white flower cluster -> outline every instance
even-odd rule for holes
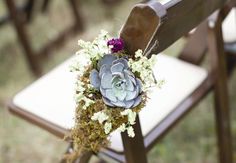
[[[129,137],[134,137],[135,135],[134,130],[132,126],[135,122],[137,114],[138,113],[134,112],[130,109],[123,110],[120,114],[124,116],[128,116],[128,124],[123,123],[118,129],[117,127],[117,131],[122,132],[127,131]],[[96,113],[91,117],[91,120],[96,121],[97,121],[101,124],[103,124],[105,122],[104,126],[104,130],[106,134],[109,134],[111,132],[112,128],[112,123],[109,122],[109,117],[104,111],[100,111]]]
[[[85,55],[79,54],[78,53],[82,53],[81,51],[84,51],[82,50],[78,52],[77,52],[78,56],[77,54],[76,56],[73,60],[73,61],[70,66],[70,70],[73,72],[76,72],[78,76],[82,76],[86,70],[87,66],[92,64],[92,63],[89,57]]]
[[[76,91],[75,98],[76,104],[78,104],[82,101],[85,103],[82,108],[82,109],[86,109],[88,107],[92,104],[94,103],[94,101],[90,99],[85,96],[84,95],[85,88],[84,87],[85,84],[79,80],[77,80],[75,85],[76,87]]]
[[[102,111],[95,113],[94,114],[91,118],[93,121],[97,121],[101,124],[103,124],[103,122],[109,119],[109,116],[105,113]],[[112,128],[112,123],[108,122],[105,122],[104,126],[104,130],[106,134],[109,134]]]
[[[85,96],[84,95],[85,88],[83,87],[83,83],[79,81],[78,81],[76,85],[77,85],[76,91],[77,89],[78,91],[79,92],[75,94],[75,98],[76,104],[78,104],[82,101],[84,102],[84,106],[83,104],[82,110],[83,108],[84,110],[92,104],[94,104],[94,101],[90,99]]]
[[[98,111],[100,112],[94,113],[94,115],[90,118],[94,121],[99,121],[100,125],[101,124],[109,118],[109,116],[105,113],[102,111]]]
[[[133,125],[134,124],[135,124],[136,117],[137,113],[132,111],[131,109],[127,109],[123,111],[122,110],[121,115],[127,115],[128,116],[128,120],[129,124]]]
[[[100,34],[95,39],[93,42],[88,42],[81,40],[78,41],[79,46],[83,49],[77,52],[78,56],[79,55],[81,54],[85,56],[91,60],[98,60],[102,57],[109,52],[109,47],[107,45],[107,41],[109,40],[110,36],[108,36],[108,32],[102,30]]]
[[[129,59],[129,66],[134,73],[136,73],[134,72],[140,73],[140,77],[143,82],[143,91],[147,91],[150,88],[156,86],[156,81],[152,70],[156,62],[156,57],[154,54],[149,60],[147,57],[143,56],[143,54],[142,50],[139,50],[135,52],[135,60],[131,59]]]
[[[135,135],[133,127],[130,125],[127,126],[123,123],[118,129],[117,127],[117,131],[121,132],[125,132],[127,129],[128,136],[133,138],[134,136],[135,138]]]
[[[132,126],[132,125],[136,123],[135,122],[137,114],[137,113],[132,111],[131,109],[127,109],[123,111],[122,110],[121,115],[128,116],[128,123],[127,125],[123,123],[117,130],[121,132],[123,132],[127,130],[128,136],[130,137],[134,137],[135,135],[134,130]]]
[[[77,73],[78,77],[81,77],[85,72],[88,66],[91,65],[94,60],[97,61],[107,53],[109,52],[109,47],[107,47],[107,40],[109,39],[108,32],[102,30],[100,34],[98,36],[93,42],[86,42],[82,40],[79,40],[78,43],[79,45],[82,49],[77,52],[74,60],[70,67],[71,71],[73,71]],[[85,88],[84,87],[85,83],[81,82],[82,81],[77,80],[76,85],[76,90],[75,99],[77,104],[79,104],[79,102],[84,101],[85,105],[83,105],[83,109],[85,109],[95,102],[85,96],[84,95]],[[91,85],[87,85],[88,87]]]
[[[78,41],[78,45],[83,49],[79,50],[76,54],[76,58],[73,61],[72,65],[69,67],[71,67],[71,71],[75,71],[77,72],[79,76],[83,75],[88,65],[91,65],[94,60],[96,61],[100,59],[104,56],[104,54],[108,53],[110,49],[107,46],[107,42],[110,37],[108,34],[108,32],[102,30],[100,34],[95,39],[93,42],[88,42],[81,40]]]
[[[75,95],[76,102],[77,104],[79,103],[77,102],[84,101],[85,104],[83,105],[82,109],[84,109],[84,110],[88,108],[86,107],[88,107],[92,104],[94,104],[94,101],[88,98],[81,93]]]
[[[104,126],[104,128],[105,134],[109,134],[112,128],[112,123],[108,122],[106,122]]]

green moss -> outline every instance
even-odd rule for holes
[[[103,101],[100,93],[96,90],[88,88],[89,80],[89,73],[93,67],[88,67],[87,70],[82,77],[78,79],[85,83],[86,90],[84,93],[84,95],[94,101],[96,102],[85,109],[83,109],[84,102],[82,100],[77,106],[75,114],[75,124],[70,133],[68,137],[73,143],[73,152],[65,156],[69,162],[73,162],[73,160],[77,158],[84,153],[88,151],[92,151],[96,153],[101,150],[99,149],[108,147],[110,143],[108,139],[109,134],[107,135],[104,130],[104,125],[105,121],[102,125],[97,121],[90,120],[91,118],[96,112],[103,111],[110,118],[105,122],[111,122],[112,126],[111,132],[115,130],[123,124],[123,123],[128,124],[128,119],[126,115],[119,114],[126,109],[117,107],[113,108],[106,106]],[[137,113],[145,106],[146,98],[146,94],[142,94],[142,102],[136,107],[131,109]],[[92,94],[92,96],[88,95]]]

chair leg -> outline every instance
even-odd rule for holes
[[[28,23],[32,20],[34,5],[35,7],[35,0],[28,0],[28,1],[25,8],[26,18],[27,23]]]
[[[226,104],[226,96],[224,99],[223,95],[224,96],[227,94],[223,94],[219,88],[217,90],[216,88],[214,92],[215,108],[216,127],[216,128],[219,151],[220,163],[233,163],[232,156],[232,145],[230,129],[230,121],[228,107]]]
[[[232,163],[233,161],[232,147],[232,143],[230,123],[230,114],[228,96],[227,85],[227,81],[226,56],[224,52],[224,48],[221,28],[222,20],[222,18],[220,14],[215,22],[211,22],[211,27],[209,27],[209,35],[208,39],[209,51],[211,58],[212,67],[215,77],[214,89],[215,111],[216,127],[218,143],[219,151],[219,155],[220,163]]]
[[[39,58],[35,55],[31,46],[30,47],[30,42],[27,36],[26,30],[24,27],[24,23],[22,19],[23,18],[19,16],[19,12],[17,11],[16,6],[14,2],[14,0],[5,0],[6,5],[8,9],[11,19],[16,30],[18,37],[19,40],[22,45],[23,49],[24,49],[27,60],[28,60],[29,66],[34,74],[37,76],[39,76],[42,74],[39,63]]]
[[[69,144],[66,150],[65,154],[67,154],[71,153],[72,149],[72,143],[69,143]],[[67,162],[65,158],[62,158],[60,161],[60,163],[66,163]]]
[[[139,118],[137,115],[136,124],[133,125],[133,126],[135,133],[135,137],[133,138],[128,137],[127,133],[121,133],[122,137],[123,144],[124,148],[125,158],[127,163],[147,163],[147,159],[146,152],[144,144],[144,140],[142,134]]]
[[[51,0],[44,0],[43,2],[42,9],[41,7],[42,12],[47,12],[49,8],[49,3],[50,5]]]
[[[71,6],[75,21],[75,26],[76,24],[77,30],[78,30],[82,31],[84,28],[83,20],[81,14],[79,10],[79,4],[78,0],[69,0],[70,6]]]
[[[88,163],[90,159],[93,154],[92,152],[88,152],[84,154],[79,158],[74,162],[76,163]]]
[[[88,152],[84,154],[79,158],[72,162],[75,163],[88,163],[90,159],[93,154],[92,152]],[[72,152],[73,148],[73,144],[71,143],[70,143],[65,153],[66,154],[70,154]],[[60,162],[61,163],[67,163],[67,161],[64,157]]]

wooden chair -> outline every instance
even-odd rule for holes
[[[68,1],[71,7],[73,15],[75,20],[73,24],[67,29],[60,33],[60,35],[56,38],[43,47],[38,51],[36,51],[32,48],[29,36],[28,37],[27,29],[24,24],[24,21],[22,13],[17,9],[16,5],[14,0],[5,0],[6,5],[12,22],[18,36],[19,41],[21,44],[23,48],[26,58],[33,73],[37,76],[38,76],[42,75],[41,65],[40,65],[43,59],[49,54],[52,49],[54,49],[62,44],[64,40],[70,36],[73,36],[76,31],[81,31],[83,28],[83,23],[78,7],[78,1],[76,0],[70,0]],[[43,0],[43,5],[42,10],[46,11],[49,1],[47,0]],[[31,4],[31,10],[34,4],[35,6],[37,2],[42,2],[40,1],[30,0]]]
[[[34,3],[34,1],[32,0],[27,0],[27,1],[19,6],[16,6],[16,9],[20,12],[25,14],[26,20],[28,22],[29,22],[32,15],[32,11]],[[4,25],[9,22],[10,18],[10,15],[7,13],[3,15],[0,18],[0,26]]]
[[[104,156],[109,157],[119,162],[138,163],[143,163],[147,162],[146,153],[202,99],[212,90],[214,91],[217,134],[219,150],[219,159],[221,163],[232,163],[232,146],[230,128],[228,98],[226,79],[227,81],[226,66],[221,29],[221,15],[223,11],[217,12],[210,19],[210,25],[207,34],[208,39],[207,44],[211,60],[211,69],[208,71],[197,65],[180,59],[169,57],[161,52],[202,22],[204,26],[208,24],[206,20],[211,14],[224,6],[227,0],[181,0],[173,0],[166,3],[161,4],[156,1],[151,1],[145,4],[136,5],[131,12],[121,32],[121,36],[125,41],[127,50],[132,54],[138,49],[143,49],[148,57],[152,54],[157,54],[158,62],[154,70],[155,76],[159,79],[165,79],[166,82],[162,89],[154,91],[151,99],[139,115],[137,122],[134,126],[136,135],[135,138],[129,138],[125,132],[121,134],[114,132],[111,137],[111,147],[100,152],[98,156]],[[69,72],[69,65],[73,57],[68,60],[20,92],[18,93],[8,105],[10,112],[21,117],[26,120],[47,130],[57,136],[62,138],[74,124],[73,118],[75,109],[75,105],[73,100],[74,88],[73,90],[75,76]],[[92,154],[91,151],[80,158],[78,162],[87,162]],[[195,32],[201,30],[202,23]]]
[[[230,75],[236,62],[236,13],[236,9],[234,8],[236,5],[236,1],[233,0],[228,3],[225,6],[220,16],[223,22],[222,25],[222,32],[223,36],[225,53],[227,54],[227,59],[228,71]],[[202,23],[197,30],[194,35],[188,35],[189,39],[188,43],[186,44],[181,53],[179,58],[185,61],[195,64],[200,64],[204,58],[206,52],[208,47],[207,46],[207,36],[206,38],[207,32],[207,25],[203,23]]]

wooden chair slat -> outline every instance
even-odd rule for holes
[[[126,49],[132,56],[136,50],[140,49],[145,50],[146,55],[155,54],[159,53],[185,34],[186,34],[195,27],[199,24],[216,10],[225,4],[227,0],[207,0],[209,1],[201,0],[190,1],[188,0],[173,0],[168,2],[163,5],[156,1],[150,1],[145,4],[139,4],[134,7],[121,31],[121,36],[124,40],[126,44]],[[175,29],[178,29],[177,33]]]
[[[174,42],[194,28],[209,16],[216,10],[223,6],[227,1],[227,0],[196,0],[192,1],[186,0],[179,1],[181,0],[173,0],[164,5],[167,11],[167,18],[162,22],[160,26],[157,30],[152,39],[148,45],[145,51],[149,53],[146,55],[156,54],[160,52],[171,45]],[[175,29],[179,29],[177,33]],[[158,41],[156,45],[155,44],[156,40]],[[155,45],[154,49],[153,45]]]

